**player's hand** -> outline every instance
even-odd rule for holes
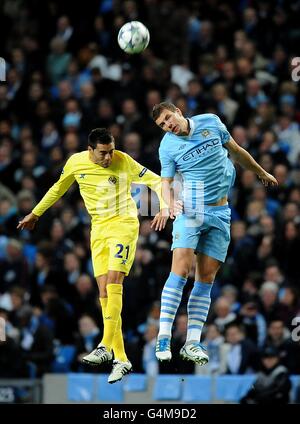
[[[265,171],[263,174],[259,175],[258,176],[264,186],[277,186],[278,184],[277,180],[276,179],[273,175],[270,174]]]
[[[163,209],[158,213],[155,216],[151,223],[151,228],[154,228],[155,231],[160,231],[165,228],[167,221],[170,218],[168,217],[172,217],[170,212],[169,209],[165,209],[167,208]]]
[[[25,229],[32,230],[34,227],[39,218],[39,217],[35,215],[32,213],[31,213],[27,215],[18,223],[17,229],[21,229],[21,230]]]

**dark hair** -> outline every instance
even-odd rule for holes
[[[92,147],[94,149],[96,148],[97,144],[109,144],[114,141],[114,139],[112,135],[108,129],[104,128],[94,128],[90,133],[88,137],[88,146]]]
[[[262,358],[279,357],[280,355],[280,353],[277,347],[273,346],[267,346],[262,350],[261,355]]]
[[[235,321],[230,322],[224,326],[224,330],[226,334],[228,332],[226,331],[232,328],[237,328],[244,336],[245,334],[245,326],[237,321],[238,320],[233,320]]]
[[[166,101],[155,105],[154,106],[152,110],[152,117],[154,121],[156,121],[164,109],[170,110],[170,111],[174,112],[176,111],[176,107],[173,103]]]
[[[37,253],[38,253],[43,256],[44,259],[50,262],[52,258],[54,252],[53,251],[53,247],[51,242],[45,241],[43,241],[39,243],[37,247]]]

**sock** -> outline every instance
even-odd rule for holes
[[[122,329],[122,321],[121,316],[120,316],[118,321],[116,330],[113,338],[112,349],[114,353],[114,359],[120,361],[124,362],[129,361],[125,352],[123,336]]]
[[[107,304],[105,312],[103,315],[104,327],[104,332],[103,337],[101,343],[110,351],[112,350],[112,346],[115,333],[118,327],[118,323],[119,319],[121,325],[121,320],[120,321],[122,307],[122,298],[123,288],[122,284],[107,284],[107,292],[108,296],[107,299]]]
[[[114,353],[114,357],[115,359],[123,362],[127,362],[128,360],[127,356],[125,352],[123,336],[122,329],[122,320],[120,315],[120,319],[118,321],[117,327],[114,335],[112,345],[112,349]],[[102,310],[103,322],[104,320],[104,315],[106,314],[106,310],[108,298],[101,298],[100,296],[100,302]]]
[[[108,299],[107,297],[101,297],[99,298],[100,302],[102,311],[102,315],[103,321],[104,323],[104,316],[106,312],[106,310]]]
[[[167,337],[171,338],[172,328],[176,313],[181,301],[183,289],[186,283],[187,279],[183,277],[179,276],[172,272],[171,272],[165,284],[162,292],[161,301],[160,323],[160,327],[158,337],[160,338]]]
[[[210,295],[212,284],[210,283],[203,283],[199,281],[197,283],[195,280],[194,286],[191,292],[189,299],[187,308],[188,312],[188,321],[187,338],[187,342],[200,342],[202,330],[203,326],[206,321],[211,301]]]

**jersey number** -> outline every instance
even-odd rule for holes
[[[115,255],[116,258],[122,258],[123,260],[123,256],[122,253],[124,249],[124,245],[122,244],[116,244],[116,249],[117,247],[118,251]],[[126,261],[128,259],[129,251],[129,246],[128,244],[125,248],[126,252],[126,258],[125,256]]]

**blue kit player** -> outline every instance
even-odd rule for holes
[[[180,175],[183,186],[183,212],[176,217],[173,227],[173,254],[171,271],[162,291],[160,319],[160,326],[156,348],[156,357],[161,361],[170,360],[172,356],[170,346],[172,326],[179,305],[181,301],[182,293],[193,263],[194,254],[196,254],[196,268],[194,285],[189,297],[187,308],[188,316],[187,340],[180,351],[181,358],[203,365],[209,361],[208,355],[200,342],[202,329],[207,317],[211,301],[210,294],[213,283],[220,266],[225,260],[230,239],[230,227],[231,211],[228,205],[228,194],[235,180],[235,168],[228,156],[245,168],[254,172],[265,186],[278,184],[276,179],[259,165],[252,156],[235,142],[219,117],[213,114],[203,114],[187,118],[183,116],[181,110],[171,103],[163,102],[153,107],[153,120],[166,133],[161,141],[159,152],[164,200],[169,204],[171,218],[174,217],[174,174]]]

